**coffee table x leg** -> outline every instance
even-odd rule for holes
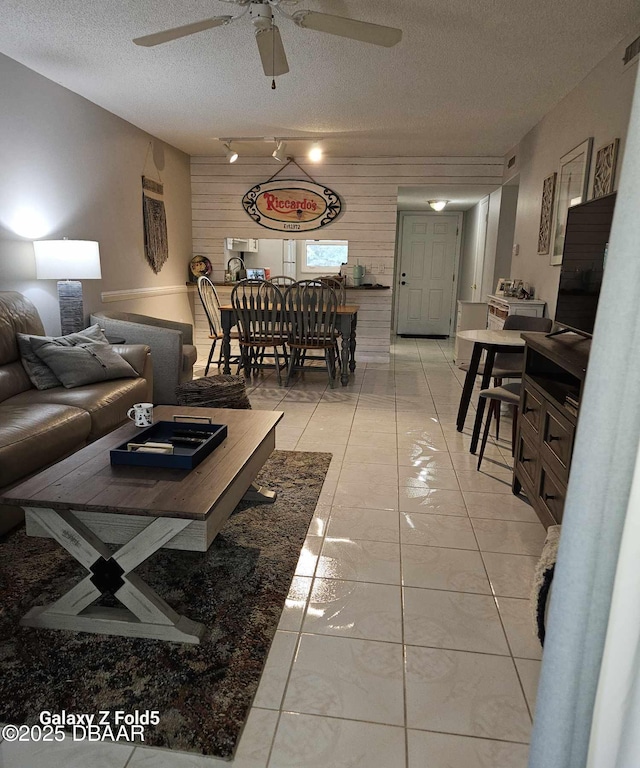
[[[151,587],[132,571],[190,524],[192,520],[162,517],[152,518],[147,526],[114,553],[85,525],[71,511],[31,507],[25,509],[25,514],[47,531],[79,562],[90,572],[87,576],[63,596],[50,605],[34,607],[24,616],[20,623],[25,626],[72,630],[124,636],[140,637],[198,644],[205,631],[204,626],[176,613]],[[112,593],[125,608],[113,608],[91,605],[104,593]]]

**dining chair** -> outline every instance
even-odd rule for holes
[[[296,282],[295,278],[291,277],[287,275],[276,275],[269,278],[269,282],[281,288],[286,288]]]
[[[205,276],[198,277],[197,286],[198,292],[209,326],[209,337],[212,341],[206,366],[204,375],[207,376],[215,352],[216,346],[218,341],[222,341],[223,337],[220,308],[220,303],[218,295],[214,285],[209,278]],[[218,370],[222,364],[222,345],[221,343],[217,364]],[[230,358],[230,364],[237,363],[240,368],[240,356]],[[237,340],[238,336],[237,332],[231,332],[231,338]]]
[[[491,421],[494,414],[498,417],[502,402],[508,405],[512,408],[512,456],[514,456],[515,451],[517,420],[518,409],[520,401],[520,393],[522,384],[519,380],[518,382],[510,382],[504,385],[486,389],[480,391],[479,396],[484,398],[490,401],[480,448],[477,466],[477,470],[480,470],[490,429]]]
[[[287,367],[289,360],[286,347],[287,337],[283,324],[283,295],[279,288],[268,281],[257,279],[246,279],[236,284],[231,295],[231,302],[238,329],[239,341],[242,357],[242,366],[248,378],[253,371],[269,368],[275,368],[279,384],[281,384],[281,370]],[[281,365],[278,349],[282,350],[283,365]],[[273,358],[273,364],[265,363],[265,358]]]
[[[318,277],[318,280],[329,287],[333,288],[336,292],[339,306],[344,306],[346,303],[346,289],[344,280],[338,278],[332,275]]]
[[[330,287],[316,280],[298,282],[288,287],[284,295],[284,303],[290,353],[286,385],[288,385],[295,370],[302,370],[308,352],[315,351],[322,352],[328,373],[330,386],[333,387],[336,374],[336,331],[338,299],[335,291]]]
[[[521,349],[516,352],[496,352],[492,369],[492,375],[495,387],[501,387],[504,378],[515,379],[521,379],[524,362],[524,353]],[[550,332],[554,322],[549,318],[533,317],[521,315],[509,315],[505,320],[503,330],[519,330],[525,332]],[[498,408],[496,415],[496,439],[499,439],[500,412]],[[485,371],[484,362],[478,366],[477,376],[483,376]],[[458,367],[462,370],[468,371],[470,363],[464,363]]]
[[[333,275],[328,275],[305,281],[309,284],[313,283],[327,286],[333,289],[336,293],[338,306],[345,306],[346,302],[346,292],[345,281],[340,279]],[[342,363],[340,347],[340,342],[341,332],[338,326],[335,333],[335,342],[336,358],[338,366],[342,369]]]

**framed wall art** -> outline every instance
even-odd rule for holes
[[[609,194],[614,191],[614,186],[616,166],[619,143],[619,139],[614,139],[613,141],[599,149],[596,154],[595,163],[593,193],[592,197],[597,198]]]
[[[557,174],[554,172],[543,181],[543,188],[539,231],[538,250],[538,254],[544,255],[549,253],[551,237],[551,231],[553,211],[553,206]]]
[[[562,261],[567,215],[568,209],[573,206],[586,201],[589,176],[590,161],[592,152],[593,138],[590,137],[560,158],[560,168],[556,188],[555,217],[555,228],[553,244],[550,260],[550,265],[560,265]]]

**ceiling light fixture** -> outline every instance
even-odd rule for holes
[[[276,148],[273,152],[271,156],[279,162],[283,162],[286,158],[286,142],[282,140],[276,140],[277,144]]]
[[[235,163],[239,156],[237,152],[231,149],[231,141],[224,142],[223,146],[225,149],[225,156],[229,163]]]
[[[436,211],[442,211],[450,201],[446,200],[429,200],[428,203],[431,208]]]
[[[318,143],[314,143],[311,148],[308,154],[309,159],[313,162],[318,162],[322,160],[323,155],[322,146]]]

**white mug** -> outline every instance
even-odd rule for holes
[[[127,413],[127,418],[134,420],[136,427],[147,427],[153,425],[153,404],[149,403],[138,403],[133,405]]]

